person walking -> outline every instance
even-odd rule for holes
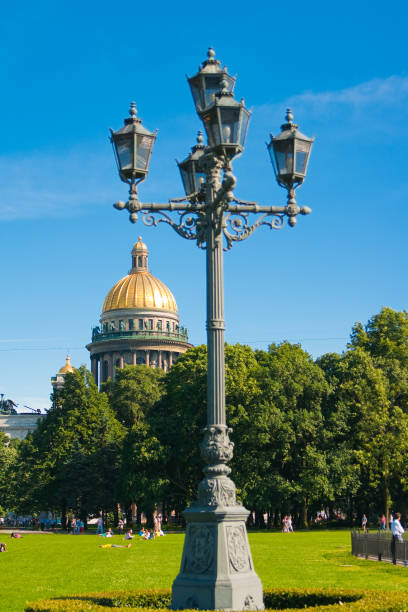
[[[386,518],[385,514],[382,514],[380,522],[381,524],[381,530],[385,531],[386,529]]]
[[[103,526],[103,519],[102,515],[100,515],[97,520],[97,535],[102,534],[104,533]]]
[[[287,524],[288,532],[292,532],[294,531],[293,527],[293,523],[292,516],[291,513],[287,518]]]
[[[401,515],[399,512],[397,512],[391,524],[392,542],[391,540],[392,563],[396,565],[396,542],[403,542],[402,534],[404,533],[404,530],[400,523]]]
[[[367,522],[368,522],[366,514],[363,514],[362,521],[362,527],[364,534],[367,530]]]

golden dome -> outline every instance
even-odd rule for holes
[[[103,313],[114,310],[121,309],[134,309],[161,310],[173,312],[177,312],[177,305],[174,297],[170,290],[158,279],[151,274],[148,269],[148,251],[140,236],[138,241],[134,246],[132,250],[132,268],[129,274],[117,282],[107,295],[104,302],[102,310]]]
[[[66,362],[64,366],[60,368],[58,374],[62,374],[71,373],[75,371],[75,369],[71,364],[69,355],[67,355],[66,360]]]

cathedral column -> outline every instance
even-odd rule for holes
[[[173,356],[171,351],[169,351],[169,370],[172,367],[173,363]]]
[[[151,351],[147,350],[145,352],[145,365],[149,367],[150,365],[150,352]]]
[[[113,359],[113,355],[111,352],[108,356],[108,377],[110,377],[113,381],[114,374]]]
[[[158,368],[162,369],[162,352],[160,351],[158,351]]]
[[[96,384],[98,387],[98,366],[99,360],[97,356],[95,354],[91,359],[91,364],[92,374],[94,378]]]
[[[135,350],[132,354],[132,362],[134,366],[137,365],[137,354]]]
[[[119,365],[120,369],[123,369],[124,367],[124,359],[123,355],[120,355],[119,361],[120,359],[120,363]]]

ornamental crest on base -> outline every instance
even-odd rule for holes
[[[236,506],[236,489],[232,480],[225,477],[221,477],[219,478],[206,478],[199,484],[198,491],[198,504],[204,506]]]
[[[187,573],[203,573],[209,570],[212,566],[214,553],[214,534],[213,530],[205,526],[198,526],[192,525],[187,536],[189,544],[186,557],[184,571]]]
[[[227,527],[227,543],[230,566],[237,572],[249,571],[251,567],[248,548],[243,526],[237,527]]]

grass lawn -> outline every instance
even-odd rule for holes
[[[20,541],[0,532],[0,540],[7,543],[8,552],[0,555],[0,611],[22,611],[27,601],[75,593],[124,589],[153,588],[169,588],[179,569],[184,535],[171,535],[152,541],[134,540],[130,549],[99,549],[99,543],[124,543],[118,535],[109,540],[92,535],[50,535],[40,534],[24,535]],[[313,587],[325,588],[338,587],[363,589],[408,590],[408,568],[396,567],[390,564],[358,560],[350,555],[350,535],[348,531],[324,531],[320,532],[300,532],[292,534],[270,533],[254,533],[249,535],[255,567],[265,587]]]

